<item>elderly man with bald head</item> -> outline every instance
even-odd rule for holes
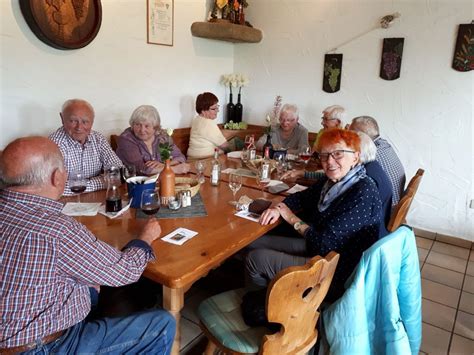
[[[154,219],[148,221],[138,238],[131,241],[120,251],[100,241],[84,226],[71,217],[62,214],[62,204],[57,201],[63,192],[67,177],[62,155],[56,144],[44,137],[19,138],[8,145],[0,156],[0,184],[4,186],[0,191],[0,219],[2,274],[2,295],[0,299],[1,318],[0,327],[0,353],[103,353],[149,353],[166,354],[170,352],[175,331],[175,323],[173,317],[163,310],[155,310],[119,318],[85,320],[91,308],[91,299],[96,298],[98,285],[119,286],[132,283],[138,280],[147,264],[154,256],[150,244],[162,234],[159,222]]]
[[[112,166],[116,166],[120,167],[123,165],[121,161],[112,149],[110,145],[103,135],[98,132],[92,130],[95,115],[93,107],[86,101],[81,99],[71,99],[64,103],[60,114],[62,122],[62,126],[49,136],[59,147],[64,158],[67,172],[70,175],[75,172],[81,172],[88,181],[86,191],[89,192],[99,190],[106,188],[105,182],[101,174],[102,171]],[[66,181],[66,186],[64,191],[64,195],[73,195]]]

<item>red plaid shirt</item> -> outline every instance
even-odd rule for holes
[[[140,277],[148,261],[153,258],[152,250],[145,242],[137,240],[130,242],[122,252],[100,241],[81,224],[74,219],[61,213],[63,205],[56,201],[34,195],[5,190],[0,190],[0,257],[1,263],[0,332],[0,347],[6,348],[24,345],[55,332],[68,328],[84,319],[90,310],[90,300],[89,285],[97,285],[119,286],[135,282]]]
[[[91,131],[84,145],[73,139],[67,134],[62,126],[48,137],[58,145],[64,158],[66,169],[69,174],[74,171],[82,171],[84,175],[88,180],[86,192],[90,192],[105,189],[106,185],[104,180],[101,175],[101,171],[111,166],[116,166],[120,167],[123,165],[121,161],[112,149],[110,145],[103,135],[95,131]],[[63,195],[73,195],[67,181]]]

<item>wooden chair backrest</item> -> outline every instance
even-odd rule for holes
[[[110,137],[110,144],[113,151],[116,152],[118,147],[118,135],[112,134]]]
[[[387,228],[389,232],[394,232],[401,224],[405,223],[406,217],[409,211],[412,202],[417,191],[424,173],[424,169],[418,169],[418,170],[414,177],[410,181],[402,197],[399,202],[395,207],[393,211]]]
[[[279,333],[264,336],[260,352],[262,354],[302,354],[308,352],[316,342],[318,334],[315,326],[319,316],[318,308],[326,296],[334,274],[339,258],[339,254],[331,252],[324,258],[317,256],[311,259],[306,265],[287,268],[279,273],[270,284],[267,296],[267,317],[269,322],[280,323],[282,327]]]

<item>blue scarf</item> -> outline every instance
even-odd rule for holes
[[[328,179],[324,185],[321,192],[320,198],[318,204],[318,208],[319,212],[325,211],[331,204],[335,200],[354,185],[360,180],[366,177],[366,171],[363,165],[358,165],[353,168],[339,181],[335,183]]]

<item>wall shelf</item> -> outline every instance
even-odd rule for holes
[[[213,39],[237,43],[259,43],[262,39],[262,33],[260,30],[247,26],[233,24],[229,22],[194,22],[191,27],[192,35],[197,37]]]

